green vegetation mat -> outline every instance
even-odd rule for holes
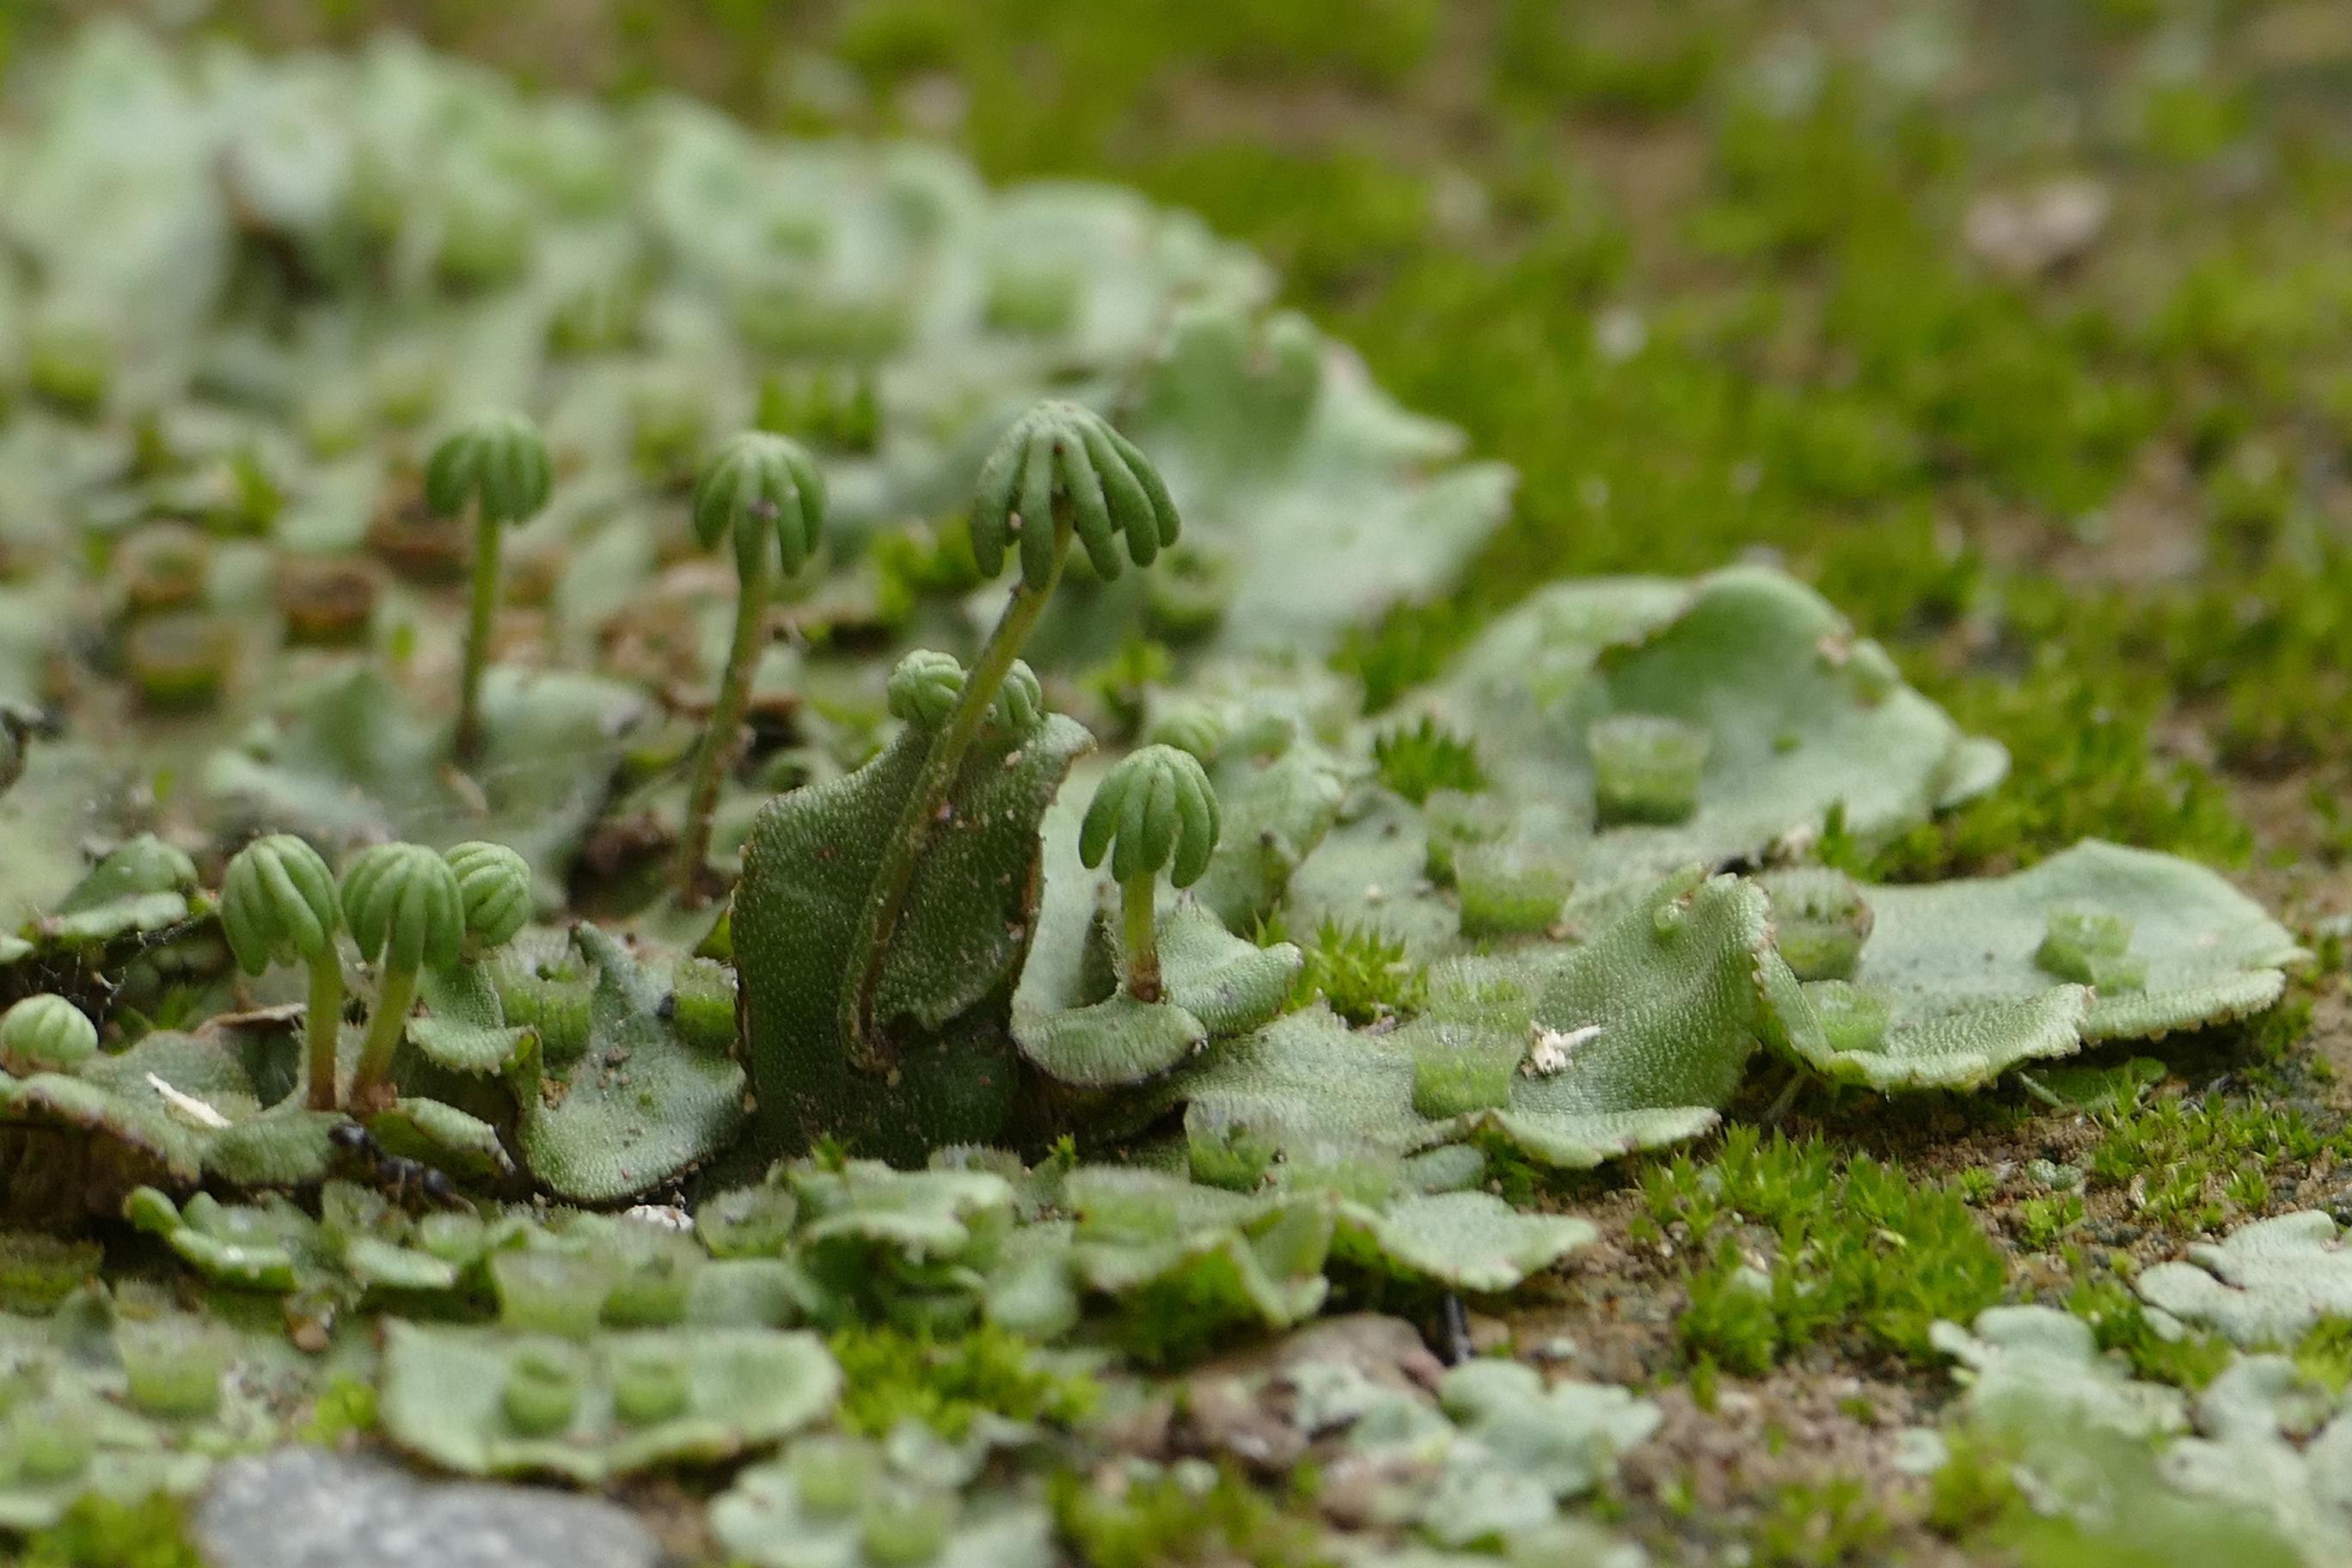
[[[622,1499],[686,1562],[789,1568],[1384,1564],[2339,1563],[2352,1549],[2344,959],[2352,772],[2352,20],[2318,1],[917,0],[156,5],[135,25],[49,0],[0,13],[0,1526],[38,1564],[193,1562],[223,1465],[298,1439]]]

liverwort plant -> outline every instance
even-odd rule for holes
[[[527,922],[533,909],[532,878],[529,865],[518,852],[504,844],[473,840],[454,846],[443,855],[458,885],[467,941],[479,950],[505,945]]]
[[[673,889],[679,904],[697,902],[721,784],[747,701],[761,639],[774,572],[797,574],[822,544],[825,504],[825,483],[813,458],[794,440],[765,431],[746,431],[730,439],[698,476],[690,508],[697,536],[706,550],[731,539],[738,571],[739,595],[732,640],[714,709],[697,755],[686,818],[675,864]]]
[[[931,841],[963,758],[991,714],[1063,573],[1073,541],[1082,544],[1096,573],[1108,582],[1122,572],[1120,539],[1135,565],[1147,566],[1179,536],[1180,519],[1158,471],[1134,445],[1092,411],[1073,403],[1047,400],[1033,406],[1013,423],[982,468],[971,512],[972,554],[982,574],[992,578],[1016,546],[1021,574],[1002,615],[934,733],[920,771],[884,847],[882,861],[854,934],[840,1003],[840,1026],[854,1062],[871,1071],[887,1068],[873,1039],[874,1007],[887,946],[919,864]]]
[[[317,851],[298,837],[278,833],[252,840],[231,860],[225,876],[219,913],[224,933],[240,967],[257,976],[273,963],[300,962],[309,966],[310,980],[306,1017],[307,1103],[314,1110],[332,1110],[337,1100],[337,1055],[343,992],[341,959],[335,939],[344,921],[333,875]]]
[[[9,1072],[19,1074],[73,1070],[97,1052],[99,1041],[97,1028],[80,1009],[64,996],[44,993],[25,997],[0,1014],[0,1061]]]
[[[530,518],[545,506],[552,485],[547,445],[534,423],[522,414],[495,410],[478,416],[443,440],[430,456],[425,475],[425,500],[436,514],[456,515],[470,501],[476,513],[476,550],[455,748],[457,762],[468,764],[478,753],[481,742],[480,687],[488,658],[492,619],[499,594],[501,527]]]
[[[1204,873],[1221,832],[1217,796],[1200,762],[1189,752],[1167,744],[1153,744],[1129,754],[1114,767],[1099,787],[1082,823],[1080,861],[1090,869],[1100,865],[1108,851],[1113,879],[1120,885],[1128,993],[1138,1001],[1160,1001],[1162,989],[1155,922],[1155,884],[1160,870],[1167,868],[1173,887],[1188,888]]]
[[[422,846],[392,842],[369,848],[347,869],[341,888],[343,913],[362,956],[379,966],[379,991],[352,1087],[352,1108],[362,1113],[383,1108],[392,1098],[389,1073],[423,966],[446,967],[459,958],[467,931],[467,904],[457,874],[442,856]]]

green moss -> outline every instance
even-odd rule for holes
[[[18,1568],[203,1568],[203,1559],[188,1538],[182,1504],[161,1495],[131,1505],[92,1496],[80,1500],[59,1523],[24,1541]]]
[[[1997,1190],[2000,1179],[1990,1168],[1979,1166],[1961,1171],[1952,1181],[1952,1189],[1962,1201],[1973,1206],[1980,1205]]]
[[[2352,1320],[2330,1314],[2320,1319],[2294,1347],[2294,1358],[2299,1370],[2307,1377],[2340,1396],[2352,1383]]]
[[[845,1329],[833,1335],[830,1345],[846,1380],[838,1419],[850,1432],[879,1438],[906,1418],[919,1420],[950,1440],[961,1440],[982,1412],[1011,1419],[1064,1425],[1080,1419],[1093,1408],[1100,1388],[1087,1376],[1055,1371],[1039,1363],[1034,1345],[1007,1331],[988,1324],[959,1338],[939,1341],[886,1327]]]
[[[1999,1298],[2006,1277],[2002,1258],[1956,1191],[1915,1182],[1898,1166],[1859,1155],[1841,1157],[1817,1140],[1764,1139],[1751,1128],[1734,1128],[1716,1160],[1702,1164],[1686,1154],[1650,1165],[1643,1176],[1646,1236],[1673,1240],[1685,1259],[1689,1306],[1677,1321],[1685,1352],[1737,1372],[1760,1374],[1789,1351],[1821,1339],[1844,1339],[1925,1363],[1933,1360],[1927,1327],[1938,1318],[1965,1322]]]
[[[2166,1098],[2105,1119],[2105,1134],[2089,1155],[2092,1181],[2127,1192],[2138,1223],[2182,1231],[2210,1229],[2266,1205],[2273,1184],[2328,1151],[2341,1158],[2347,1146],[2341,1132],[2317,1130],[2295,1106],[2269,1107],[2210,1096]]]
[[[2084,1220],[2084,1205],[2080,1194],[2062,1192],[2025,1200],[2018,1205],[2015,1217],[2019,1239],[2029,1251],[2046,1250]]]
[[[1294,991],[1294,1005],[1307,1005],[1320,996],[1339,1017],[1357,1026],[1418,1011],[1425,995],[1426,975],[1406,959],[1403,943],[1372,928],[1344,924],[1327,917],[1303,949],[1305,961]],[[1269,934],[1265,941],[1285,939]]]
[[[1142,1479],[1114,1471],[1115,1482],[1098,1482],[1066,1471],[1053,1478],[1052,1489],[1055,1517],[1067,1545],[1085,1568],[1154,1568],[1171,1563],[1247,1563],[1255,1568],[1317,1568],[1326,1561],[1315,1526],[1286,1513],[1230,1468],[1194,1473],[1192,1465]]]
[[[2126,1285],[2112,1278],[2083,1280],[2064,1299],[2064,1308],[2092,1326],[2100,1350],[2121,1352],[2129,1362],[2137,1377],[2191,1390],[2201,1389],[2221,1372],[2237,1354],[2232,1346],[2219,1335],[2193,1330],[2170,1338],[2149,1321],[2143,1305]]]
[[[1474,743],[1425,716],[1415,726],[1391,731],[1375,737],[1373,751],[1381,784],[1417,805],[1424,804],[1432,793],[1442,788],[1476,795],[1490,786]]]
[[[374,1430],[378,1420],[378,1398],[373,1384],[345,1374],[338,1374],[320,1394],[299,1434],[305,1442],[332,1446],[348,1436],[366,1434]]]
[[[1406,690],[1440,674],[1449,658],[1468,640],[1480,620],[1457,601],[1448,600],[1424,605],[1401,605],[1386,614],[1371,628],[1349,627],[1332,658],[1333,668],[1361,683],[1367,712],[1381,712]]]
[[[1893,1526],[1884,1512],[1873,1503],[1864,1482],[1855,1478],[1839,1475],[1818,1482],[1790,1483],[1776,1489],[1754,1531],[1755,1561],[1762,1568],[1832,1568],[1850,1563],[1874,1561],[1893,1533]]]
[[[1932,1476],[1922,1521],[1937,1533],[1955,1540],[1971,1540],[2022,1504],[2011,1462],[1983,1442],[1962,1432],[1948,1439],[1949,1458]]]

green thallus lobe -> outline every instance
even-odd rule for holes
[[[822,545],[825,504],[825,484],[814,461],[802,447],[783,436],[750,430],[731,438],[698,478],[690,508],[697,537],[706,550],[731,539],[739,576],[739,600],[730,649],[715,705],[695,762],[688,810],[673,873],[674,894],[682,905],[698,901],[716,805],[734,737],[740,724],[760,647],[774,566],[788,576],[798,574]]]
[[[426,501],[435,513],[455,516],[471,500],[476,507],[476,554],[455,747],[459,763],[469,763],[478,753],[481,742],[479,691],[499,589],[500,527],[528,519],[546,505],[552,483],[548,449],[536,426],[523,414],[497,410],[478,416],[444,439],[432,453],[425,474]]]
[[[341,962],[335,938],[344,921],[332,873],[317,852],[298,837],[279,833],[253,840],[232,859],[225,876],[220,910],[224,933],[241,968],[256,976],[274,963],[301,962],[309,965],[310,979],[306,1021],[307,1103],[311,1110],[333,1110],[337,1100],[337,1051],[343,993]]]
[[[970,519],[973,556],[984,576],[1001,572],[1009,550],[1018,545],[1020,578],[1001,617],[940,726],[892,833],[853,941],[841,1001],[841,1028],[855,1064],[871,1072],[887,1069],[887,1056],[875,1037],[873,1010],[887,946],[914,872],[937,827],[964,755],[991,714],[1036,710],[1033,679],[1001,710],[996,700],[1061,575],[1073,540],[1082,542],[1098,576],[1115,580],[1123,568],[1118,540],[1124,535],[1127,556],[1145,567],[1178,538],[1180,521],[1163,483],[1145,456],[1098,416],[1076,404],[1050,401],[1035,405],[1015,421],[985,462],[977,483]]]
[[[1113,876],[1121,887],[1123,938],[1129,960],[1127,988],[1138,1001],[1157,1002],[1162,990],[1155,929],[1154,886],[1158,871],[1166,867],[1175,888],[1190,887],[1204,872],[1222,830],[1217,800],[1201,763],[1188,752],[1156,743],[1124,757],[1103,780],[1080,828],[1080,858],[1089,869],[1100,865],[1108,850]]]

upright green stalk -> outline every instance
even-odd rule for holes
[[[1041,589],[1019,584],[965,681],[949,721],[934,736],[915,784],[886,843],[884,858],[855,936],[851,951],[862,956],[844,993],[842,1027],[856,1065],[871,1071],[887,1067],[872,1040],[873,1007],[888,944],[916,869],[933,836],[963,760],[1059,580],[1066,556],[1070,533],[1067,504],[1057,497],[1054,509],[1057,542],[1052,565]]]
[[[495,412],[479,416],[444,439],[432,453],[425,474],[426,504],[438,514],[456,515],[471,500],[476,517],[476,552],[455,745],[457,762],[469,765],[478,755],[482,740],[479,689],[486,666],[500,586],[501,526],[528,519],[545,506],[551,489],[551,471],[546,446],[536,426],[522,414]]]
[[[698,902],[720,789],[749,699],[751,681],[766,626],[767,571],[762,556],[740,586],[729,656],[709,721],[697,750],[687,811],[673,871],[674,896],[682,906]]]
[[[810,455],[794,442],[773,433],[752,431],[733,437],[698,479],[691,508],[698,536],[707,549],[731,535],[738,566],[739,597],[730,653],[709,723],[698,750],[673,876],[674,898],[683,907],[701,903],[709,838],[722,783],[746,706],[761,642],[773,571],[769,542],[772,536],[784,574],[796,574],[822,544],[826,494],[822,475]]]
[[[1083,543],[1097,574],[1109,581],[1122,571],[1119,536],[1137,566],[1146,566],[1178,536],[1180,521],[1158,473],[1134,446],[1089,410],[1066,402],[1034,405],[1013,425],[982,469],[971,514],[974,558],[986,576],[1002,569],[1009,546],[1018,545],[1022,578],[966,679],[952,710],[935,733],[910,792],[888,837],[854,938],[839,1005],[840,1029],[854,1065],[869,1071],[887,1070],[887,1054],[877,1036],[874,1009],[890,942],[918,868],[943,817],[961,766],[1059,581],[1074,542]]]
[[[390,842],[366,850],[346,872],[340,893],[344,916],[363,957],[378,964],[379,990],[351,1089],[351,1107],[361,1115],[383,1109],[394,1098],[389,1077],[423,966],[445,968],[457,962],[467,929],[467,904],[457,873],[442,856],[420,845]]]
[[[1162,982],[1156,939],[1156,871],[1131,878],[1121,885],[1122,934],[1128,957],[1127,992],[1138,1001],[1157,1002],[1162,998]]]
[[[482,738],[479,693],[492,635],[494,613],[500,595],[502,541],[500,525],[478,506],[467,634],[464,648],[459,710],[455,734],[454,752],[460,764],[470,764],[479,756]]]
[[[418,978],[417,969],[387,963],[382,971],[378,993],[352,1083],[350,1104],[355,1113],[364,1115],[386,1108],[394,1096],[389,1079],[396,1051],[404,1037],[406,1019],[415,1000]]]
[[[315,1110],[333,1110],[338,1103],[337,1078],[341,1024],[344,989],[340,954],[331,949],[309,960],[310,980],[306,1022],[307,1107]]]

